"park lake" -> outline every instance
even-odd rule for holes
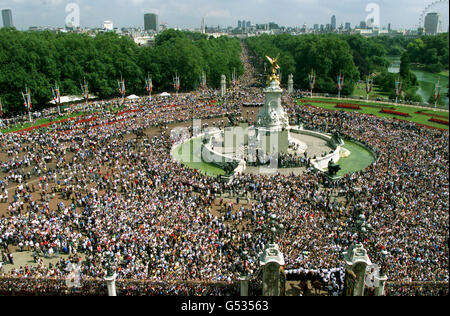
[[[423,102],[428,102],[429,98],[434,94],[434,89],[435,85],[439,80],[441,88],[441,95],[446,97],[448,90],[448,85],[449,81],[448,72],[445,74],[440,73],[438,74],[412,68],[412,72],[417,76],[419,83],[419,88],[416,93],[422,97]],[[391,56],[388,58],[391,63],[391,65],[388,70],[392,73],[398,73],[400,68],[400,56]],[[448,109],[449,107],[449,99],[447,96],[445,99],[445,108]]]

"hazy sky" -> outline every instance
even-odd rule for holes
[[[69,12],[65,12],[67,4],[76,3],[80,9],[80,23],[82,27],[100,27],[104,20],[112,20],[115,27],[125,27],[129,26],[142,27],[144,23],[143,14],[147,12],[158,13],[160,23],[167,23],[169,27],[190,28],[198,28],[201,24],[201,19],[204,15],[208,26],[237,26],[237,20],[248,20],[255,24],[260,24],[273,21],[281,25],[295,26],[331,23],[331,15],[336,15],[338,26],[347,22],[351,22],[352,26],[367,18],[366,6],[371,3],[377,4],[380,9],[380,20],[381,26],[386,26],[390,22],[395,29],[417,27],[421,13],[425,7],[436,0],[275,0],[90,0],[0,0],[0,9],[9,8],[13,10],[13,21],[17,29],[24,30],[31,26],[42,26],[63,27]],[[437,4],[433,11],[441,12],[443,19],[444,31],[448,26],[448,4]]]

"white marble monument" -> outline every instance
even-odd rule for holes
[[[255,124],[255,127],[259,144],[259,148],[267,153],[277,153],[286,152],[289,146],[289,119],[287,114],[281,104],[281,98],[283,91],[280,87],[279,77],[277,74],[277,70],[279,69],[278,60],[267,57],[272,65],[272,73],[269,78],[270,85],[264,90],[265,96],[265,100],[263,108],[258,114]]]

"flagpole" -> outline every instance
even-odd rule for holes
[[[438,110],[437,109],[437,103],[439,99],[440,95],[440,82],[438,79],[438,83],[435,86],[434,96],[435,98],[435,106],[434,111]]]
[[[1,128],[3,125],[3,118],[2,120],[3,114],[3,107],[1,97],[0,99],[0,135],[1,133]]]
[[[315,73],[314,75],[314,71],[313,69],[309,77],[309,80],[311,92],[311,98],[313,98],[313,90],[315,86],[316,78]]]
[[[395,86],[396,98],[396,105],[398,102],[398,98],[401,92],[402,87],[402,83],[399,78],[398,81],[395,82]]]
[[[60,105],[61,104],[60,97],[60,91],[59,87],[55,81],[55,86],[52,90],[54,100],[57,105],[58,111],[58,115],[61,116]]]
[[[89,107],[88,101],[89,99],[89,90],[87,82],[86,84],[86,80],[84,77],[84,84],[81,84],[81,88],[82,90],[83,96],[86,100],[86,111]]]
[[[122,104],[123,106],[125,102],[124,100],[126,92],[125,85],[125,83],[123,78],[121,75],[121,79],[118,83],[119,92],[122,96]]]
[[[151,102],[152,99],[152,95],[151,97],[153,87],[152,80],[149,75],[148,75],[146,79],[146,89],[149,93],[149,98]]]
[[[340,71],[338,78],[338,99],[340,99],[341,95],[341,91],[343,88],[344,77]]]
[[[25,90],[25,95],[23,92],[22,95],[24,100],[24,104],[27,109],[28,109],[29,115],[29,119],[30,123],[32,123],[31,110],[31,95],[26,85]]]

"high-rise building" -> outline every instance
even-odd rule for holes
[[[388,23],[388,32],[391,32],[391,23]]]
[[[315,30],[313,31],[318,31],[319,29],[319,24],[314,24],[313,29]]]
[[[249,28],[251,27],[251,21],[247,21],[246,23],[246,27]]]
[[[430,35],[434,35],[440,33],[442,28],[442,21],[441,16],[439,13],[433,12],[426,15],[424,24],[425,34]]]
[[[351,30],[351,23],[350,22],[346,22],[345,25],[345,30],[347,31]]]
[[[242,24],[241,20],[238,20],[238,28],[242,28]]]
[[[244,19],[242,22],[242,28],[246,28],[246,22]]]
[[[365,21],[361,21],[360,24],[360,29],[366,29],[367,27],[367,25]]]
[[[103,24],[103,29],[104,29],[108,31],[112,31],[114,30],[113,23],[112,21],[104,21]]]
[[[159,30],[158,15],[153,13],[148,13],[144,15],[144,27],[146,31],[152,31],[150,30],[157,31]]]
[[[336,17],[334,14],[331,19],[331,29],[334,30],[335,30],[337,25],[336,21]]]
[[[10,9],[4,9],[6,10],[2,10],[2,14],[3,22],[4,27],[11,28],[9,27],[14,27],[13,22],[12,14],[12,10]]]

